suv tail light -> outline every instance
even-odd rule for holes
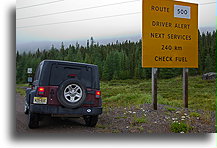
[[[95,92],[96,98],[100,98],[101,94],[101,91],[97,91]]]
[[[45,88],[43,87],[38,87],[38,93],[39,95],[43,95],[45,91]]]

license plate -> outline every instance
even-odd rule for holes
[[[47,104],[47,97],[34,97],[33,103],[36,104]]]

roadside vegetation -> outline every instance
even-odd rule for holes
[[[120,106],[129,107],[133,105],[138,106],[145,103],[149,104],[152,102],[151,91],[151,80],[140,80],[134,79],[136,80],[114,80],[105,82],[101,82],[101,87],[104,107],[118,107]],[[197,110],[216,111],[215,97],[216,93],[216,88],[215,81],[206,81],[202,80],[200,76],[196,76],[192,77],[189,77],[189,108]],[[158,103],[171,106],[173,107],[167,107],[167,111],[176,111],[175,107],[183,107],[182,92],[182,79],[181,77],[182,76],[170,79],[162,79],[158,80]],[[192,116],[197,116],[197,113],[192,113]]]
[[[215,126],[216,96],[216,81],[211,81],[202,80],[200,76],[193,76],[189,77],[189,109],[183,109],[182,88],[182,79],[180,75],[179,77],[168,79],[158,79],[158,105],[160,109],[156,112],[152,111],[152,107],[151,103],[152,101],[151,90],[151,80],[138,80],[138,79],[105,81],[101,82],[101,86],[103,102],[103,105],[105,112],[111,112],[113,109],[120,108],[120,110],[125,110],[125,112],[117,116],[116,119],[124,119],[129,122],[129,126],[125,127],[133,132],[144,132],[146,126],[154,124],[160,133],[162,127],[157,127],[156,124],[165,124],[164,128],[170,130],[163,132],[184,133],[195,133],[203,131],[204,132],[208,131],[208,129]],[[148,126],[149,131],[146,132],[154,133],[154,129],[151,130]],[[149,110],[145,109],[148,105]],[[212,132],[216,132],[213,129]]]
[[[171,125],[171,131],[175,133],[186,133],[191,129],[186,123],[182,122],[181,123],[179,122],[173,122]]]
[[[28,84],[16,84],[16,93],[18,93],[22,96],[25,96],[25,88],[29,86]]]
[[[210,81],[202,80],[201,76],[189,76],[189,109],[185,109],[183,106],[182,91],[182,80],[181,76],[169,79],[158,79],[158,111],[154,111],[151,104],[152,100],[151,91],[151,79],[143,80],[136,79],[124,80],[119,80],[105,81],[101,82],[101,86],[103,102],[104,112],[108,114],[112,112],[116,114],[115,119],[118,119],[123,122],[128,122],[128,126],[126,126],[126,129],[132,132],[136,132],[161,133],[167,132],[180,133],[198,133],[215,132],[216,91],[216,81]],[[123,110],[118,113],[116,110]],[[163,127],[166,130],[162,130]]]

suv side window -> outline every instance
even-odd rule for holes
[[[40,74],[43,66],[43,63],[40,63],[40,64],[37,68],[34,79],[34,83],[37,83],[38,82],[40,78]]]

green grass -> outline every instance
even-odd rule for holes
[[[18,93],[22,96],[25,96],[25,89],[23,88],[30,86],[27,84],[16,84],[16,93]]]
[[[190,127],[185,123],[181,122],[179,123],[175,122],[171,124],[171,131],[175,133],[180,133],[182,132],[186,133],[193,128],[191,127]]]
[[[191,112],[190,115],[190,117],[200,117],[201,115],[200,114],[195,112]]]
[[[172,112],[172,111],[176,111],[176,109],[171,107],[165,107],[165,109]]]
[[[130,79],[132,80],[115,80],[107,82],[101,82],[101,87],[103,102],[104,107],[114,107],[123,106],[128,107],[134,105],[138,105],[146,103],[152,103],[151,90],[151,80],[136,80]],[[217,110],[216,109],[215,99],[216,91],[215,84],[217,83],[214,81],[206,81],[201,79],[201,76],[197,76],[195,77],[189,77],[189,108],[194,109],[213,111]],[[180,77],[169,79],[162,79],[158,80],[158,103],[160,104],[169,105],[173,107],[183,107],[182,90],[182,80],[180,75]]]
[[[133,124],[134,122],[134,124],[139,123],[146,123],[147,121],[148,120],[144,117],[139,117],[141,118],[135,117],[134,120]]]
[[[138,93],[134,92],[136,93],[121,93],[104,99],[106,105],[111,107],[114,106],[125,106],[123,107],[134,105],[142,104],[147,103],[151,103],[151,96],[146,94]]]

